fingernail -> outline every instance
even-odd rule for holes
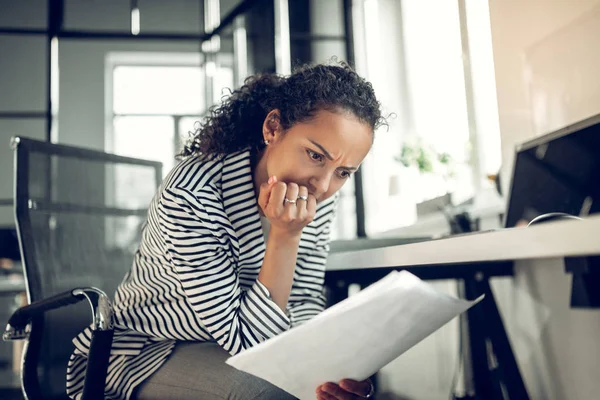
[[[272,176],[268,179],[268,182],[267,182],[269,185],[272,184],[275,178],[276,177]]]

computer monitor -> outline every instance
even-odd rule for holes
[[[600,212],[600,114],[583,121],[526,142],[517,147],[504,226],[508,228],[527,224],[539,215],[557,212],[581,217]]]

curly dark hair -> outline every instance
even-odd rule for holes
[[[297,123],[308,121],[320,110],[327,110],[333,112],[349,112],[374,130],[387,122],[381,113],[381,106],[376,98],[372,85],[357,74],[351,67],[342,62],[336,65],[322,64],[302,66],[287,78],[274,74],[257,75],[248,77],[243,86],[224,98],[221,104],[211,109],[209,114],[190,137],[179,157],[198,155],[212,157],[218,157],[244,149],[258,151],[264,147],[262,132],[262,125],[268,113],[275,109],[279,110],[279,122],[284,131]]]

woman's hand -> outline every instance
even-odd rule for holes
[[[277,178],[273,176],[265,183],[261,184],[258,200],[260,206],[271,225],[271,233],[278,234],[299,235],[304,227],[312,221],[316,212],[316,200],[314,196],[309,194],[307,187],[299,185],[295,183],[286,183],[277,181]]]
[[[317,387],[316,392],[318,400],[352,400],[368,398],[372,395],[372,391],[373,387],[370,379],[363,381],[356,381],[349,379],[344,379],[337,384],[330,382],[328,382]]]

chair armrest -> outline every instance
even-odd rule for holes
[[[78,288],[64,292],[22,307],[16,310],[9,319],[7,327],[3,335],[3,341],[26,339],[28,336],[27,326],[34,317],[41,315],[48,311],[64,307],[65,306],[75,304],[83,300],[88,300],[92,308],[94,325],[94,329],[105,330],[112,329],[112,307],[108,298],[105,293],[98,289],[91,287],[86,288]]]

